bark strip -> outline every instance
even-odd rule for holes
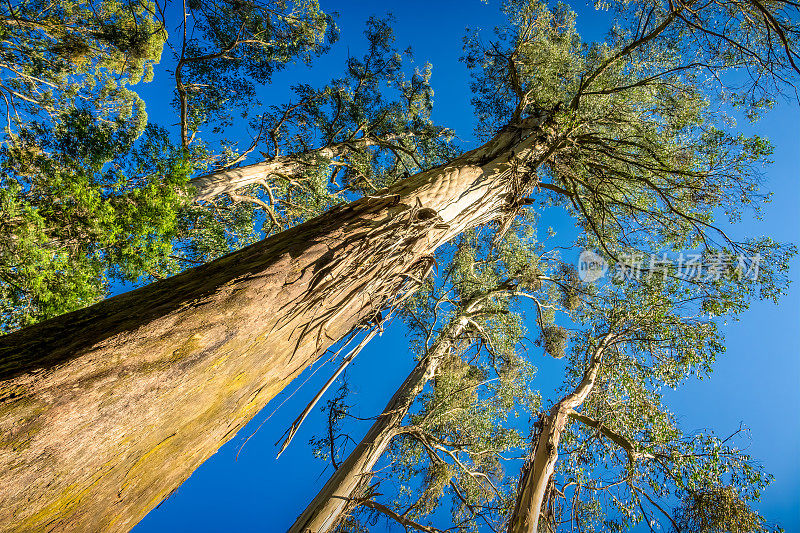
[[[392,397],[364,437],[326,483],[291,527],[288,533],[326,533],[332,531],[346,512],[358,498],[358,492],[369,483],[374,465],[383,454],[400,427],[411,406],[426,384],[435,374],[439,366],[470,323],[470,316],[479,310],[488,295],[477,297],[466,304],[461,312],[442,333],[430,351],[415,367]]]

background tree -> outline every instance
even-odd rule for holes
[[[184,193],[191,167],[161,129],[149,126],[137,146],[132,146],[140,132],[136,124],[120,118],[111,124],[99,122],[87,111],[73,108],[53,127],[35,123],[26,126],[10,145],[0,149],[4,164],[1,176],[0,202],[3,206],[2,230],[3,241],[0,264],[0,330],[6,332],[96,302],[108,294],[110,280],[136,282],[144,276],[160,278],[175,271],[172,256],[173,242],[179,234],[180,223],[177,215],[186,203]]]
[[[411,55],[410,49],[401,54],[397,49],[389,21],[370,18],[364,33],[368,44],[363,58],[348,57],[343,75],[321,88],[299,83],[292,86],[293,98],[288,104],[270,106],[257,114],[257,103],[248,98],[240,103],[256,115],[249,124],[254,132],[250,147],[238,154],[233,146],[223,143],[218,153],[208,149],[203,152],[207,157],[201,164],[210,165],[212,171],[191,179],[198,216],[217,223],[194,224],[195,228],[210,227],[202,238],[195,238],[189,256],[190,262],[206,261],[239,246],[227,242],[215,255],[198,253],[207,243],[220,242],[219,234],[230,231],[232,218],[226,213],[249,213],[249,225],[242,225],[245,243],[257,237],[272,235],[318,215],[339,204],[379,191],[403,177],[441,163],[454,155],[449,132],[431,122],[432,90],[429,84],[430,68],[409,70]],[[241,166],[246,158],[257,151],[264,160]],[[224,128],[218,121],[211,121],[214,131]],[[250,89],[244,93],[252,92],[254,80],[248,80]],[[236,84],[219,85],[227,90]]]
[[[735,264],[713,272],[705,284],[696,284],[666,262],[637,281],[615,272],[612,281],[596,287],[579,284],[574,272],[540,247],[525,246],[514,232],[503,244],[504,259],[491,255],[478,261],[473,248],[460,245],[443,280],[452,280],[456,295],[480,294],[481,285],[495,281],[498,273],[514,273],[519,283],[512,292],[536,302],[540,347],[555,358],[570,353],[565,382],[552,401],[552,409],[542,412],[534,425],[532,451],[524,468],[515,512],[512,489],[502,494],[467,482],[482,477],[469,460],[447,461],[464,455],[481,457],[481,441],[494,451],[500,439],[480,440],[489,421],[502,427],[510,420],[491,418],[481,407],[466,375],[437,378],[406,426],[396,427],[396,442],[376,477],[383,480],[367,488],[365,496],[338,495],[366,508],[340,523],[339,530],[359,530],[383,516],[407,528],[428,531],[448,530],[441,513],[433,515],[445,494],[452,496],[453,527],[501,530],[506,524],[510,531],[622,531],[639,524],[679,531],[778,531],[751,508],[771,479],[750,457],[735,446],[745,432],[740,428],[724,440],[709,433],[684,434],[661,398],[665,388],[675,389],[692,376],[708,376],[724,345],[714,318],[723,309],[743,312],[753,291],[741,291],[742,285],[759,285],[755,280],[748,282]],[[516,362],[521,330],[509,337],[507,329],[484,323],[474,327],[480,333],[478,353],[466,349],[461,357],[480,369],[482,350],[488,364],[477,378],[480,385],[495,365],[496,347]],[[447,300],[421,292],[409,300],[408,314],[424,345],[432,335],[431,322],[435,323]],[[345,462],[339,463],[332,479],[350,474],[351,460],[372,434],[372,430]],[[312,441],[334,458],[335,433],[330,429],[324,439]],[[492,488],[512,486],[501,470],[488,469]],[[520,324],[519,305],[503,314],[505,324]],[[337,425],[348,407],[328,405]],[[374,500],[388,492],[392,495],[386,504]],[[303,515],[318,504],[326,486]],[[567,317],[570,329],[554,324]],[[516,396],[525,393],[505,384]],[[337,525],[330,519],[321,530]]]
[[[765,520],[750,507],[771,480],[750,457],[735,446],[742,428],[723,440],[710,433],[684,434],[663,401],[663,390],[676,388],[692,376],[707,376],[725,347],[714,318],[722,308],[730,315],[743,311],[750,297],[740,287],[751,284],[731,264],[702,283],[686,282],[681,271],[666,265],[638,280],[617,276],[583,300],[574,318],[581,325],[572,335],[572,348],[565,382],[551,408],[541,415],[526,463],[522,469],[516,507],[509,524],[508,531],[624,531],[643,521],[652,529],[715,531],[772,531]]]

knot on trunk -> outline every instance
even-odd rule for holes
[[[439,216],[438,215],[437,211],[431,208],[424,207],[417,210],[415,214],[415,219],[422,221],[431,220]]]

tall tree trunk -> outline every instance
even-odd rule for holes
[[[614,337],[609,334],[603,338],[594,352],[582,379],[576,388],[552,407],[548,415],[544,417],[540,431],[533,448],[531,455],[521,469],[517,500],[508,528],[509,533],[537,533],[543,502],[557,463],[560,437],[573,410],[583,404],[594,387],[604,354]]]
[[[419,362],[392,397],[364,437],[335,472],[291,527],[288,533],[326,533],[333,530],[347,509],[352,507],[351,499],[357,496],[358,491],[367,485],[374,466],[396,434],[413,402],[427,383],[435,374],[441,362],[465,330],[469,322],[469,316],[480,310],[487,297],[503,290],[498,289],[474,298],[465,304],[460,312],[440,335],[433,347]]]
[[[0,338],[0,531],[40,530],[127,531],[189,476],[289,382],[335,342],[387,304],[389,300],[427,269],[434,249],[466,229],[496,218],[531,188],[529,183],[514,176],[513,159],[530,157],[536,167],[547,155],[553,140],[542,118],[531,118],[514,128],[506,128],[487,144],[445,165],[410,177],[377,196],[364,198],[234,253],[167,279]]]

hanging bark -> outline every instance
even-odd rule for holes
[[[0,338],[0,531],[39,530],[126,531],[175,489],[270,400],[332,344],[373,315],[428,270],[434,249],[464,230],[504,215],[533,185],[512,173],[515,158],[530,160],[534,168],[547,157],[554,143],[542,116],[502,130],[492,141],[444,166],[412,176],[377,196],[364,198],[229,255],[173,277]]]
[[[488,297],[503,290],[497,289],[472,299],[463,306],[462,310],[442,333],[430,351],[415,367],[392,397],[364,437],[342,463],[291,527],[288,533],[326,533],[333,530],[348,509],[353,506],[352,501],[359,496],[358,492],[368,484],[374,466],[395,436],[416,397],[435,374],[440,364],[469,325],[469,317],[480,310]]]
[[[582,405],[594,387],[604,354],[614,339],[611,334],[604,336],[592,356],[582,379],[576,388],[552,407],[549,413],[543,418],[541,428],[530,456],[522,467],[516,504],[509,523],[508,533],[537,533],[539,529],[539,521],[545,496],[557,463],[560,438],[569,418],[576,408]]]
[[[332,531],[345,511],[352,506],[350,499],[355,497],[361,488],[366,485],[376,462],[382,456],[416,397],[435,372],[440,360],[439,354],[430,354],[418,363],[389,401],[383,411],[357,446],[341,464],[289,530],[290,533],[323,532]]]

